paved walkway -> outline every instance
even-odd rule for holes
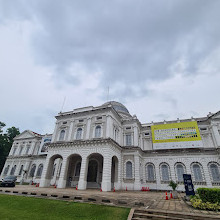
[[[19,194],[23,194],[35,196],[41,196],[48,197],[56,199],[68,199],[78,201],[86,202],[90,202],[120,206],[133,207],[147,209],[156,209],[173,211],[182,212],[204,214],[219,214],[219,213],[208,211],[196,210],[191,207],[184,202],[183,198],[184,194],[183,193],[179,194],[179,199],[173,199],[165,200],[165,192],[158,192],[150,191],[146,192],[136,191],[127,191],[105,192],[101,192],[98,190],[77,190],[74,188],[59,189],[50,187],[51,188],[41,188],[33,186],[27,185],[18,185],[14,188],[0,188],[0,193]]]

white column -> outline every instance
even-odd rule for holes
[[[138,142],[139,136],[138,138],[139,134],[138,136],[138,129],[136,125],[134,128],[134,139],[132,140],[134,140],[133,144],[134,146],[138,146]]]
[[[74,121],[71,121],[70,124],[69,133],[67,141],[71,141],[71,137],[73,132],[73,129]]]
[[[111,173],[112,159],[109,155],[105,155],[103,161],[104,159],[103,164],[103,169],[102,184],[102,190],[105,191],[111,191]]]
[[[119,160],[117,161],[118,165],[118,169],[116,173],[117,173],[117,182],[115,182],[115,186],[116,190],[118,190],[122,189],[122,178],[123,180],[122,171],[122,158],[121,157],[117,159]]]
[[[86,156],[82,157],[82,159],[80,172],[80,176],[78,184],[78,189],[81,190],[85,190],[87,186],[87,180],[88,164],[89,162],[87,156]]]
[[[68,159],[64,157],[63,159],[60,175],[59,180],[57,186],[57,188],[65,188],[66,186],[67,178],[66,180],[67,173],[69,162],[69,160]]]
[[[219,134],[217,125],[213,124],[212,127],[213,132],[214,136],[214,138],[218,147],[220,147],[220,134]]]
[[[210,187],[208,188],[212,187],[211,177],[210,176],[209,169],[207,165],[207,163],[202,162],[202,164],[204,175],[205,181],[207,185],[207,187]]]
[[[90,137],[90,132],[91,122],[91,118],[88,118],[87,122],[86,133],[86,139],[89,139]]]
[[[113,131],[112,120],[110,115],[107,116],[106,131],[106,138],[113,138]]]
[[[54,132],[53,133],[51,142],[57,141],[56,140],[56,135],[58,126],[58,122],[56,122]]]
[[[134,190],[139,190],[141,189],[140,176],[140,168],[139,170],[140,163],[140,159],[138,155],[135,155],[134,158],[134,167],[135,165],[134,170],[134,175],[135,179],[134,186]]]
[[[28,154],[29,154],[33,155],[34,153],[34,152],[37,142],[33,141],[31,144],[31,146]]]
[[[49,171],[50,173],[49,169],[52,169],[53,163],[54,162],[50,159],[49,155],[46,159],[43,169],[42,175],[41,178],[39,187],[48,187],[50,186],[50,182],[51,180],[49,176]]]

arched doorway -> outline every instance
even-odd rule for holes
[[[95,160],[90,160],[89,162],[88,169],[87,182],[97,182],[98,166],[98,162]]]
[[[87,181],[87,188],[100,188],[101,186],[102,179],[103,165],[103,156],[99,154],[95,153],[96,154],[91,154],[88,158],[88,164]]]
[[[77,154],[73,154],[68,157],[68,168],[66,180],[66,186],[69,187],[74,187],[78,186],[79,179],[80,175],[81,166],[82,158],[81,156]]]
[[[47,179],[48,185],[58,185],[58,183],[60,175],[62,164],[63,159],[61,155],[54,155],[50,158],[49,163],[49,165],[48,165],[46,173],[46,179],[45,177],[46,181]]]
[[[112,159],[111,174],[111,188],[113,189],[115,187],[115,183],[118,182],[118,158],[115,156],[113,156]]]

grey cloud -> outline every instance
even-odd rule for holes
[[[36,29],[32,37],[32,45],[36,62],[42,65],[55,66],[55,76],[60,85],[63,83],[80,84],[78,74],[71,71],[70,68],[72,64],[80,64],[88,74],[97,71],[102,71],[99,88],[104,91],[108,85],[112,88],[112,97],[117,97],[125,101],[129,98],[135,98],[148,94],[147,83],[149,80],[160,81],[171,77],[173,73],[170,68],[177,63],[180,59],[186,59],[186,66],[182,74],[196,74],[200,64],[216,49],[220,50],[219,44],[220,30],[218,22],[220,19],[219,9],[220,5],[220,1],[216,0],[211,1],[201,0],[188,1],[184,0],[180,1],[157,1],[153,0],[145,1],[111,1],[106,3],[105,1],[49,1],[16,1],[17,4],[4,1],[0,1],[5,11],[4,19],[13,19],[17,18],[30,20],[35,24],[39,24],[42,29]],[[176,105],[175,100],[171,100],[174,106]],[[104,99],[103,95],[99,96]],[[0,21],[4,21],[2,17]]]

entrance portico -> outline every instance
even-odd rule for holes
[[[121,172],[121,164],[118,159],[120,154],[120,152],[118,148],[110,143],[109,144],[109,140],[104,140],[100,141],[93,140],[95,141],[87,141],[85,146],[81,143],[85,143],[80,141],[81,145],[77,147],[77,144],[71,143],[53,143],[51,149],[49,146],[49,151],[47,157],[40,184],[40,187],[49,187],[53,182],[53,175],[51,174],[53,171],[55,162],[58,157],[62,163],[59,167],[59,169],[56,181],[57,188],[76,187],[80,190],[93,189],[98,189],[102,188],[103,191],[111,191],[114,187],[119,190],[121,184],[119,184],[120,178],[118,177]],[[66,146],[63,149],[62,154],[58,154],[57,151],[61,153],[60,146]]]

